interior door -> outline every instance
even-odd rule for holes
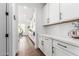
[[[5,56],[6,54],[6,36],[5,38],[6,30],[6,17],[5,13],[6,9],[6,3],[0,3],[0,56]]]

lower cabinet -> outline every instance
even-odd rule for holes
[[[42,52],[47,56],[79,56],[79,47],[74,46],[69,44],[62,41],[57,40],[44,37],[39,37],[39,47]]]
[[[67,43],[61,42],[61,41],[53,40],[53,46],[54,48],[53,48],[53,51],[54,51],[54,56],[76,56],[77,53],[76,54],[74,53],[73,49],[76,49],[77,47],[75,48],[76,47],[72,48],[72,46],[70,44],[66,44]],[[71,48],[72,48],[72,49]],[[76,50],[75,51],[76,51]],[[78,51],[78,50],[77,51]]]
[[[41,36],[37,37],[39,38],[39,42],[38,45],[41,51],[43,52],[44,50],[44,42]]]
[[[46,38],[45,40],[47,41],[44,41],[44,51],[43,51],[46,56],[52,56],[53,52],[51,51],[53,51],[52,46],[52,39],[50,39]]]
[[[53,48],[54,52],[53,56],[71,56],[73,55],[64,50],[58,47],[59,48],[55,47],[54,46],[54,50]]]
[[[53,52],[51,51],[53,51],[52,46],[52,39],[46,38],[41,37],[43,38],[41,38],[40,36],[39,43],[39,47],[42,52],[47,56],[52,56]]]

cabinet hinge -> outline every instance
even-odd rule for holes
[[[10,14],[7,12],[5,12],[6,16],[8,16]]]
[[[9,34],[5,34],[5,37],[9,37]]]

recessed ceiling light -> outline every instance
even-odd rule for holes
[[[29,7],[24,6],[24,9],[27,9]]]

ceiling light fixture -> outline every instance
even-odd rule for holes
[[[24,6],[24,9],[27,9],[29,7]]]

